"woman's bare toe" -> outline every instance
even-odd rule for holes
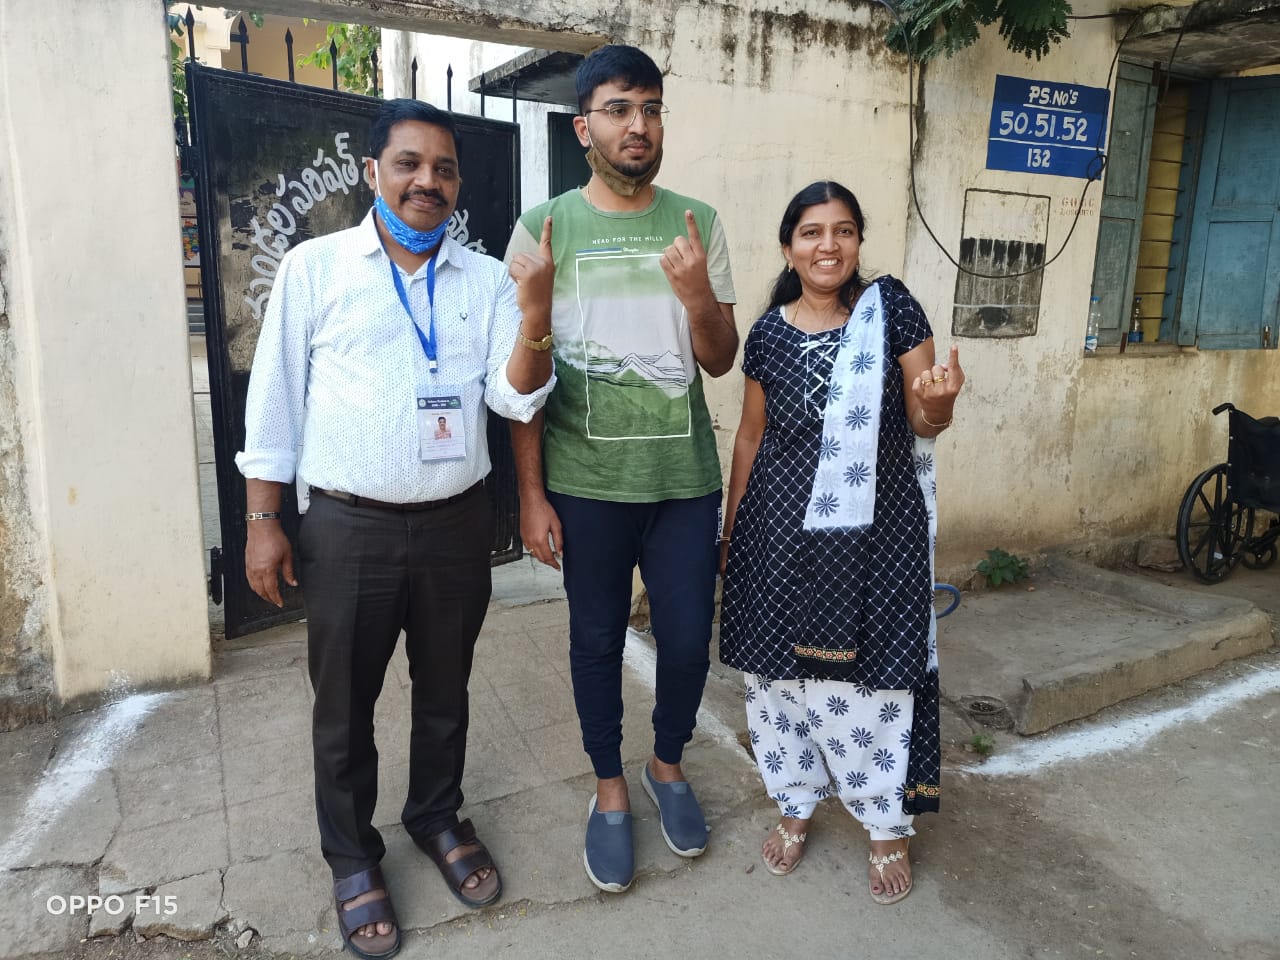
[[[784,817],[766,837],[762,845],[762,859],[770,873],[779,876],[784,876],[792,872],[803,858],[808,827],[808,821],[796,818]]]
[[[901,900],[910,892],[912,885],[911,869],[908,857],[908,838],[903,838],[885,841],[871,841],[869,876],[869,890],[873,900],[878,904],[887,905]]]

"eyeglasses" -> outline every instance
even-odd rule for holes
[[[665,117],[670,110],[660,103],[647,102],[642,104],[620,101],[607,104],[601,108],[584,111],[584,115],[596,112],[604,112],[612,124],[619,127],[628,127],[634,122],[637,110],[640,111],[646,123],[652,123],[659,127],[663,126]]]

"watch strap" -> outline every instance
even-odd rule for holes
[[[517,336],[518,342],[532,350],[540,352],[545,351],[551,348],[553,340],[553,335],[549,332],[543,337],[537,340],[530,339],[518,331]]]

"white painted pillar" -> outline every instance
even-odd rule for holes
[[[46,602],[28,613],[43,618],[58,700],[68,704],[106,690],[155,686],[209,675],[211,660],[205,599],[201,531],[168,72],[170,49],[161,5],[153,0],[115,0],[107,4],[50,4],[0,0],[0,242],[28,503],[0,503],[6,513],[30,511],[21,521],[36,532],[27,559],[41,571]]]

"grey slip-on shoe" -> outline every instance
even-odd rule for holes
[[[593,794],[588,807],[588,818],[583,859],[588,878],[600,889],[606,892],[621,893],[629,888],[634,878],[634,853],[632,837],[632,815],[629,811],[603,812],[596,809],[597,798]]]

